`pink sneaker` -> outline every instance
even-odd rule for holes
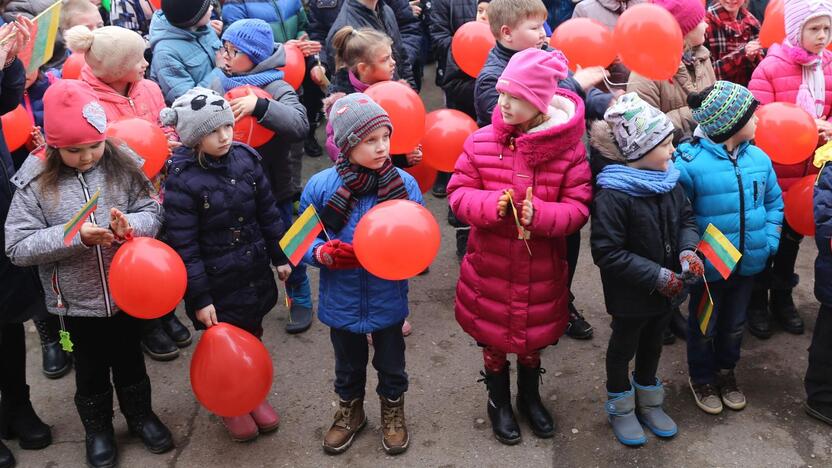
[[[232,439],[237,442],[245,442],[255,439],[259,434],[257,425],[251,415],[251,413],[234,417],[223,417],[221,418]]]
[[[402,332],[403,336],[407,337],[408,336],[412,333],[412,327],[410,323],[406,320],[405,320],[402,327]]]
[[[250,413],[251,416],[259,429],[259,433],[266,433],[278,429],[280,421],[279,416],[274,409],[266,399]]]

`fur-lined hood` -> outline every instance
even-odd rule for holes
[[[626,163],[626,158],[619,148],[614,138],[614,134],[606,121],[600,120],[593,122],[590,129],[590,146],[596,150],[593,155],[597,154],[610,161],[616,163]]]

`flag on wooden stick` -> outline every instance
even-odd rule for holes
[[[278,243],[290,261],[293,266],[297,266],[315,239],[324,228],[313,205],[311,203],[292,225]]]

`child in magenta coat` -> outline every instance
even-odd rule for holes
[[[514,55],[497,82],[499,101],[492,114],[492,125],[482,128],[469,137],[448,186],[449,202],[457,219],[471,225],[471,232],[458,283],[455,308],[457,321],[484,349],[485,379],[489,395],[488,412],[496,438],[507,445],[517,443],[522,438],[511,408],[507,352],[518,355],[518,410],[527,417],[534,433],[541,438],[554,435],[553,419],[541,402],[539,394],[540,350],[557,342],[567,327],[569,294],[567,284],[566,237],[581,228],[588,220],[591,195],[590,172],[581,138],[585,130],[583,101],[574,93],[557,88],[557,80],[567,76],[567,62],[560,53],[529,48]],[[521,226],[516,225],[514,208]]]

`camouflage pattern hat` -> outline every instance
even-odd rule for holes
[[[640,98],[636,93],[628,93],[619,97],[616,103],[607,109],[604,118],[612,129],[616,143],[628,162],[639,160],[665,140],[674,130],[674,126],[666,115]]]

